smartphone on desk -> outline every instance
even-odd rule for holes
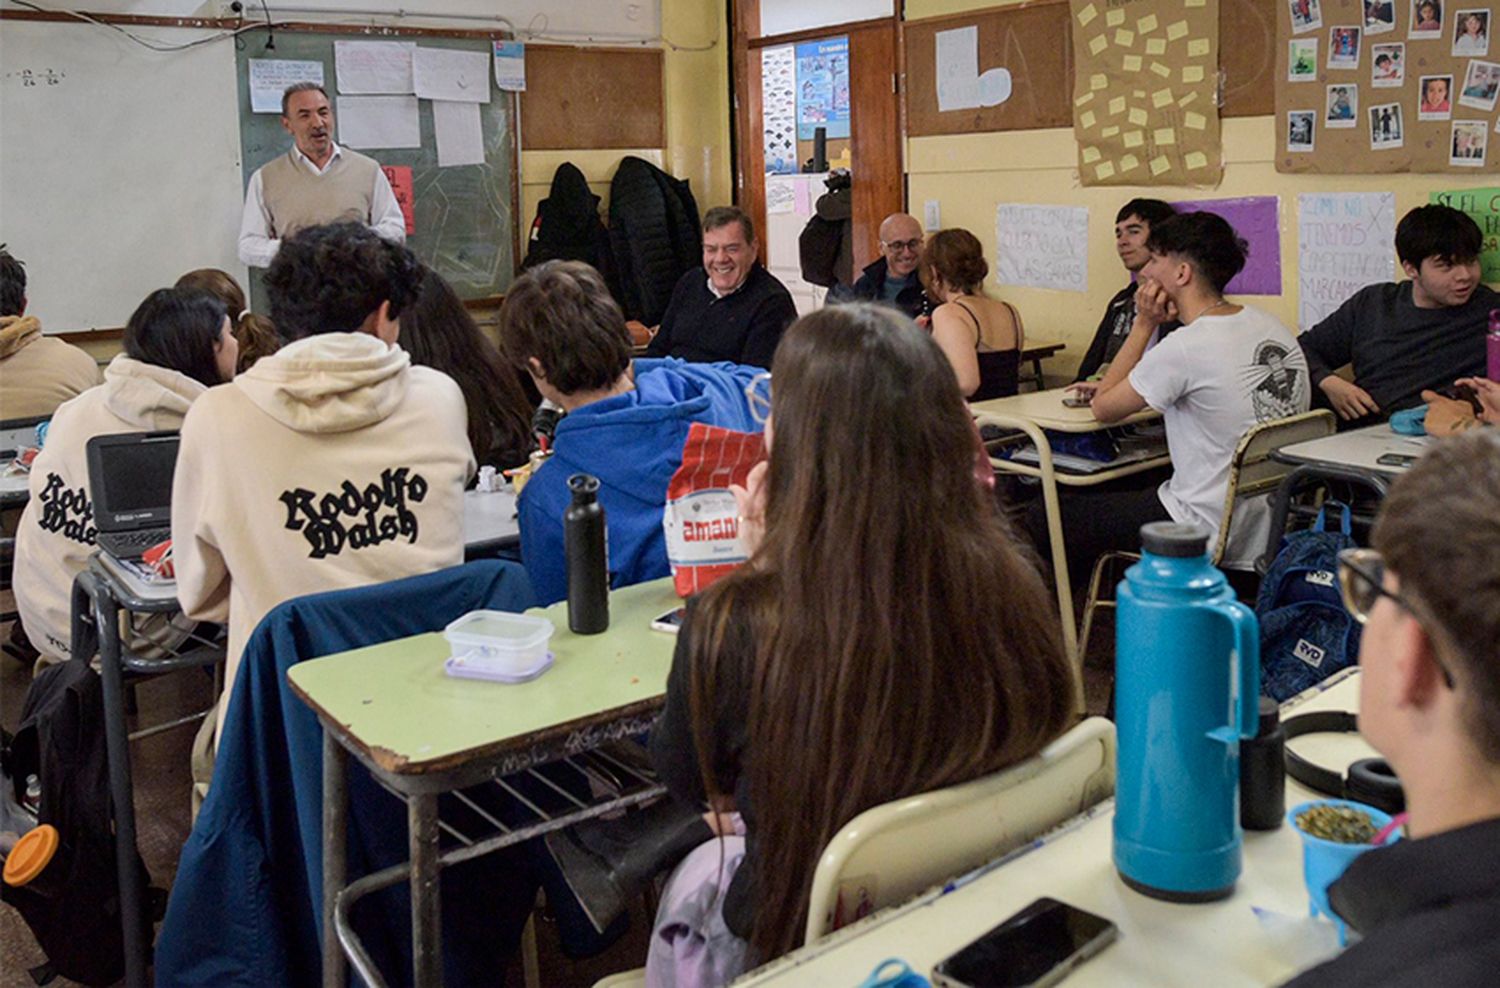
[[[1080,964],[1094,956],[1115,940],[1119,932],[1111,921],[1050,898],[1038,899],[936,966],[933,971],[933,984],[945,988],[1044,988],[1058,983]]]
[[[1391,453],[1386,453],[1378,456],[1376,461],[1377,465],[1402,468],[1409,468],[1417,462],[1418,457],[1414,455]]]
[[[1076,392],[1069,392],[1063,396],[1062,403],[1065,407],[1072,408],[1077,408],[1090,407],[1092,400],[1092,393]]]
[[[677,634],[680,630],[685,614],[685,605],[663,613],[652,620],[650,625],[652,629],[673,634]]]

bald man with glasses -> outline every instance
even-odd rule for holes
[[[852,289],[853,299],[881,303],[895,307],[914,320],[929,313],[926,298],[917,273],[923,242],[922,228],[916,218],[904,213],[895,213],[885,218],[879,229],[881,257],[866,267]]]
[[[1328,891],[1331,906],[1363,939],[1342,955],[1293,979],[1287,987],[1433,985],[1454,988],[1495,984],[1500,965],[1500,429],[1477,429],[1437,444],[1392,486],[1374,530],[1371,547],[1340,554],[1340,578],[1347,606],[1362,624],[1359,730],[1388,761],[1404,786],[1408,813],[1407,838],[1358,857]]]

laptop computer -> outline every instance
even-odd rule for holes
[[[178,433],[173,431],[96,436],[87,442],[86,454],[97,541],[102,550],[122,561],[136,561],[148,549],[170,538],[170,512],[173,476],[180,442]]]

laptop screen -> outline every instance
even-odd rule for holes
[[[170,514],[173,475],[179,446],[178,435],[166,434],[97,437],[90,441],[90,485],[93,498],[96,523],[103,530],[165,524]]]

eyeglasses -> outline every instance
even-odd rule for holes
[[[882,248],[890,251],[894,253],[900,253],[904,252],[915,253],[919,251],[923,242],[921,238],[916,238],[904,241],[881,241]]]
[[[756,421],[763,424],[769,419],[771,412],[771,372],[763,371],[754,375],[744,388],[744,392],[751,415]]]
[[[1340,551],[1337,556],[1339,583],[1344,606],[1361,625],[1366,624],[1371,612],[1382,596],[1389,598],[1398,606],[1417,617],[1417,612],[1407,600],[1398,593],[1388,590],[1383,586],[1386,564],[1377,550],[1365,548],[1354,548]],[[1455,688],[1455,680],[1447,666],[1434,654],[1433,659],[1449,689]]]

